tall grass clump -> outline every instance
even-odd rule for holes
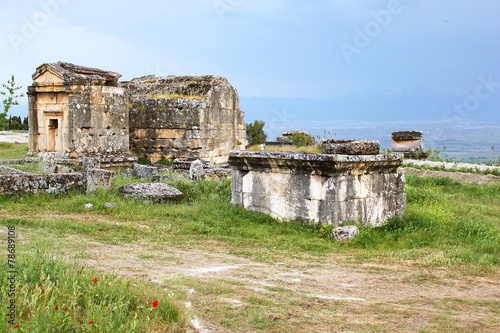
[[[7,304],[9,304],[8,290],[9,285],[7,269],[0,270],[0,332],[140,332],[163,331],[167,332],[182,331],[187,326],[185,316],[176,306],[171,298],[164,290],[141,281],[134,281],[112,274],[105,274],[91,269],[77,259],[62,260],[63,253],[51,253],[47,250],[32,247],[28,250],[18,249],[17,258],[15,265],[17,274],[15,302],[16,306],[16,325],[20,325],[18,329],[9,323]]]
[[[373,250],[418,249],[438,249],[446,252],[453,262],[458,263],[472,262],[487,265],[500,265],[500,185],[483,186],[473,185],[463,185],[448,178],[424,178],[413,176],[408,176],[406,185],[407,201],[407,210],[404,218],[396,217],[389,220],[386,225],[378,228],[362,228],[359,236],[346,247],[356,247]]]

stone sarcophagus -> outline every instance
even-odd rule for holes
[[[423,132],[419,131],[399,131],[392,133],[392,138],[393,142],[392,147],[392,151],[396,153],[402,153],[407,158],[418,158],[422,159],[428,157],[428,154],[423,151],[424,147],[423,142]]]
[[[376,226],[384,224],[387,219],[394,216],[403,216],[406,208],[405,179],[404,174],[396,170],[402,163],[402,155],[396,154],[354,155],[326,154],[311,154],[263,151],[231,151],[228,161],[232,168],[232,203],[256,211],[262,212],[283,220],[293,220],[298,219],[337,225],[345,221],[363,221],[365,225]]]

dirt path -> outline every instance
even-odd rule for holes
[[[109,246],[93,242],[87,250],[89,264],[98,269],[147,280],[180,290],[176,296],[191,314],[193,329],[198,332],[247,332],[260,331],[254,323],[258,312],[269,324],[261,330],[278,332],[387,331],[417,331],[421,329],[431,329],[441,321],[449,321],[452,327],[460,327],[466,331],[492,332],[499,328],[500,276],[464,277],[439,267],[429,269],[414,265],[348,264],[346,258],[338,258],[333,254],[327,257],[290,260],[286,262],[264,263],[230,253],[196,248],[185,249],[171,248],[157,249],[148,244]]]

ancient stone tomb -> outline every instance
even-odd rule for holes
[[[261,151],[232,151],[229,157],[229,163],[232,168],[232,203],[248,209],[263,212],[280,219],[287,220],[299,219],[328,224],[340,225],[342,222],[362,220],[366,225],[379,226],[392,216],[403,216],[406,207],[405,180],[404,174],[397,171],[402,162],[402,156],[397,154],[379,154],[367,155],[313,154]]]
[[[29,139],[30,155],[34,156],[41,152],[50,152],[59,153],[60,157],[78,159],[85,155],[98,153],[115,156],[125,156],[129,154],[129,131],[128,102],[124,89],[118,86],[118,80],[121,74],[59,62],[61,63],[45,64],[37,68],[36,72],[33,76],[33,85],[28,87],[29,107]]]
[[[36,69],[32,86],[28,87],[29,105],[29,157],[45,152],[55,153],[59,158],[80,159],[86,156],[100,155],[104,162],[119,164],[120,160],[130,162],[133,153],[136,157],[146,157],[155,162],[163,156],[168,159],[184,158],[205,159],[215,163],[226,163],[230,149],[244,149],[245,143],[244,113],[240,109],[238,93],[225,78],[217,76],[172,76],[164,77],[148,76],[127,82],[118,82],[121,74],[60,62],[44,64]]]

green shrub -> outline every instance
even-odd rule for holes
[[[255,120],[254,123],[250,123],[246,124],[246,134],[247,144],[250,145],[264,144],[265,143],[267,139],[267,135],[265,133],[263,129],[265,125],[264,121]]]
[[[162,156],[161,156],[160,160],[155,163],[155,164],[171,166],[172,164],[173,166],[174,160],[168,160],[164,158],[166,157]]]
[[[311,146],[315,143],[315,139],[311,135],[303,133],[298,133],[296,132],[287,137],[289,138],[293,141],[293,145],[297,147]]]
[[[145,157],[139,157],[138,160],[138,164],[148,165],[152,165],[152,163],[148,158],[144,156]]]

